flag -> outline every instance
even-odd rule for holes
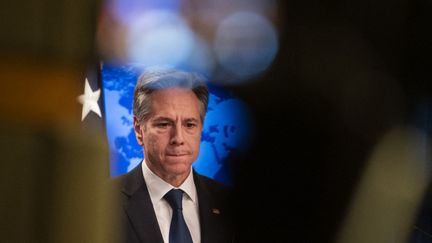
[[[89,67],[84,76],[82,83],[82,93],[77,98],[78,102],[82,105],[81,119],[83,128],[90,131],[94,131],[105,135],[104,117],[105,113],[104,104],[104,97],[103,95],[100,75],[101,75],[101,64],[97,64]]]

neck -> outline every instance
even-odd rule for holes
[[[175,187],[180,187],[184,182],[189,174],[185,175],[187,176],[171,176],[161,177],[162,179],[171,185]]]
[[[178,187],[183,184],[191,172],[191,169],[188,170],[188,172],[182,174],[178,174],[172,175],[174,174],[164,173],[163,171],[156,168],[150,163],[146,160],[145,161],[145,162],[148,168],[156,175],[169,184],[175,187]]]

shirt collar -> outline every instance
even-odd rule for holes
[[[142,169],[146,184],[151,198],[158,201],[162,199],[167,192],[176,187],[174,187],[170,184],[166,182],[150,170],[144,160],[142,163]],[[191,171],[186,179],[178,188],[179,189],[183,190],[187,197],[191,199],[195,204],[197,201],[197,196],[195,184],[193,178],[192,168]]]

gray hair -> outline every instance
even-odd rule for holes
[[[204,118],[207,111],[209,92],[204,79],[200,74],[186,72],[174,69],[160,69],[158,70],[152,70],[144,72],[138,79],[134,92],[133,113],[137,118],[139,123],[143,123],[148,120],[152,113],[151,106],[152,99],[151,97],[153,92],[158,90],[177,87],[187,89],[193,91],[199,101],[200,117],[202,123],[204,122]]]

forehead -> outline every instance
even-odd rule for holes
[[[191,118],[199,118],[199,101],[195,94],[192,90],[181,88],[168,88],[155,91],[152,94],[151,104],[152,110],[152,116],[175,116],[179,115],[188,116]]]

